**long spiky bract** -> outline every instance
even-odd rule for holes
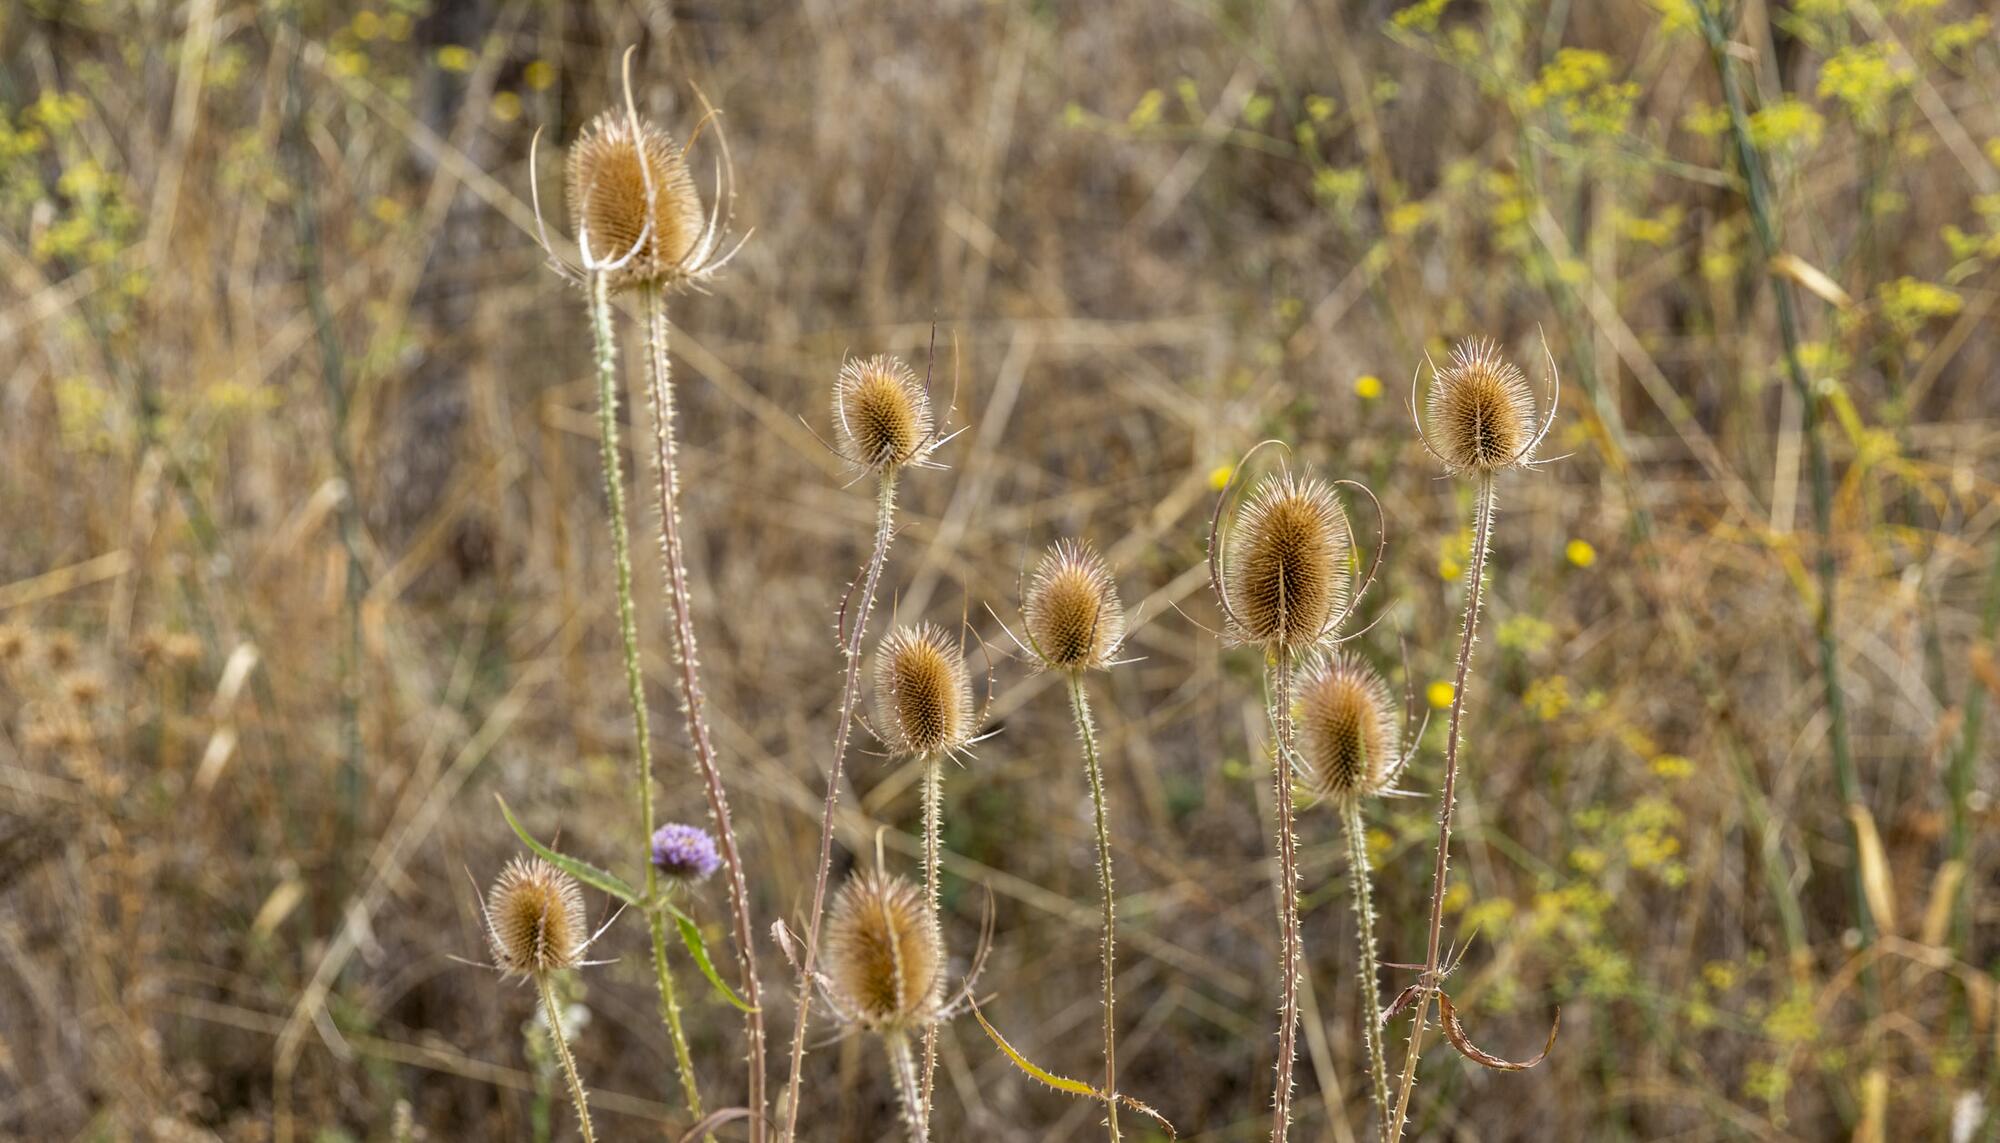
[[[890,464],[878,472],[876,533],[863,577],[858,609],[850,618],[844,647],[845,677],[823,807],[819,857],[803,955],[799,969],[785,1113],[780,1139],[786,1143],[795,1139],[801,1078],[814,974],[816,969],[827,885],[831,869],[834,822],[845,755],[860,694],[863,638],[893,535],[895,492],[898,467]]]

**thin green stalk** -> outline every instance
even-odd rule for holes
[[[1417,1001],[1387,1141],[1399,1140],[1407,1122],[1409,1102],[1429,1013],[1439,985],[1443,904],[1447,886],[1449,845],[1454,812],[1462,718],[1469,670],[1476,638],[1484,568],[1488,557],[1495,505],[1492,475],[1481,475],[1476,496],[1476,524],[1473,548],[1466,572],[1468,602],[1463,622],[1448,729],[1445,776],[1441,798],[1440,825],[1433,873],[1427,954],[1420,984],[1424,991]]]
[[[940,864],[942,805],[942,758],[934,755],[924,758],[923,799],[924,857],[925,886],[934,924],[941,941],[943,935],[940,881]],[[925,1028],[922,1079],[922,1106],[927,1117],[932,1105],[938,1028],[935,1022]]]
[[[668,960],[664,910],[650,907],[647,911],[653,959],[662,1018],[669,1032],[685,1103],[693,1120],[700,1121],[704,1116],[704,1110],[684,1028],[675,983]],[[713,1143],[714,1135],[704,1135],[705,1139]]]
[[[1284,1143],[1289,1133],[1299,1008],[1298,995],[1302,955],[1298,895],[1297,855],[1294,822],[1292,758],[1295,744],[1292,704],[1293,658],[1290,649],[1281,644],[1276,648],[1273,720],[1278,752],[1274,763],[1277,828],[1281,885],[1281,1017],[1274,1097],[1272,1143]]]
[[[1103,1088],[1109,1138],[1114,1141],[1120,1139],[1117,1093],[1114,1005],[1115,1001],[1115,901],[1113,889],[1112,858],[1102,766],[1096,743],[1096,735],[1081,672],[1071,671],[1065,674],[1074,719],[1083,752],[1091,790],[1094,811],[1102,903],[1103,926],[1101,942],[1105,1076]]]
[[[560,1011],[554,992],[550,973],[537,973],[535,978],[550,1028],[550,1037],[569,1088],[584,1143],[594,1143],[595,1137],[589,1110],[587,1093],[581,1081],[562,1026]]]
[[[843,693],[822,815],[819,860],[803,958],[800,962],[795,1003],[795,1023],[785,1101],[785,1118],[780,1140],[790,1143],[796,1135],[803,1060],[812,991],[831,865],[834,822],[845,755],[860,694],[863,639],[893,534],[896,470],[892,466],[881,473],[878,488],[876,528],[872,550],[864,576],[860,605],[846,634]]]
[[[928,1143],[928,1127],[926,1109],[919,1091],[918,1080],[907,1037],[900,1033],[884,1036],[884,1046],[897,1089],[912,1143]]]
[[[1370,872],[1360,800],[1353,797],[1344,808],[1343,824],[1348,844],[1350,868],[1350,885],[1357,922],[1357,935],[1360,958],[1358,980],[1362,1000],[1361,1015],[1369,1064],[1377,1123],[1387,1134],[1389,1105],[1389,1083],[1381,1023],[1382,1009],[1379,990],[1379,970]]]
[[[1770,274],[1788,375],[1802,408],[1801,432],[1807,447],[1811,499],[1817,542],[1815,565],[1817,588],[1814,622],[1822,687],[1829,717],[1829,739],[1836,784],[1847,817],[1849,846],[1856,859],[1850,864],[1850,886],[1863,964],[1863,993],[1871,1024],[1880,1007],[1879,985],[1868,952],[1876,937],[1875,920],[1868,905],[1860,859],[1860,828],[1853,810],[1866,810],[1850,751],[1844,697],[1839,678],[1839,655],[1835,608],[1837,573],[1832,536],[1832,480],[1830,462],[1818,430],[1818,399],[1802,365],[1798,321],[1789,284],[1774,268],[1782,248],[1776,225],[1774,205],[1761,155],[1751,137],[1748,116],[1733,68],[1729,66],[1726,38],[1717,12],[1706,4],[1699,6],[1700,22],[1722,85],[1732,135],[1745,183],[1745,198],[1767,265],[1774,266]]]
[[[747,1008],[744,1015],[748,1055],[749,1139],[761,1143],[765,1135],[766,1063],[761,987],[756,969],[754,937],[746,879],[715,751],[703,714],[703,695],[698,672],[698,648],[679,526],[678,485],[672,424],[673,412],[667,318],[663,293],[656,284],[645,288],[650,393],[653,406],[657,508],[662,550],[662,568],[673,622],[670,629],[682,715],[698,773],[702,779],[719,848],[728,871],[731,908],[742,993]],[[648,861],[646,886],[649,902],[657,893],[657,873]],[[648,840],[653,832],[650,780],[644,797]],[[660,977],[663,999],[672,982],[663,973]]]

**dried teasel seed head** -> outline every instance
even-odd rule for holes
[[[1264,479],[1236,522],[1228,541],[1227,601],[1240,634],[1248,642],[1297,649],[1313,646],[1329,635],[1328,626],[1347,605],[1351,584],[1352,530],[1345,510],[1329,484],[1315,477],[1299,478],[1287,472]]]
[[[835,1003],[849,1016],[871,1030],[886,1033],[905,1032],[930,1025],[938,1019],[942,1006],[945,960],[939,932],[922,891],[912,882],[877,871],[847,880],[832,906],[826,937],[826,955]]]
[[[1299,759],[1305,783],[1319,797],[1339,802],[1382,793],[1394,783],[1398,747],[1389,688],[1378,672],[1358,659],[1340,653],[1315,664],[1301,684],[1296,701]]]
[[[1049,668],[1070,672],[1107,667],[1125,634],[1125,617],[1114,580],[1102,557],[1086,543],[1066,539],[1053,546],[1040,560],[1028,585],[1022,609],[1031,646]]]
[[[1479,338],[1458,343],[1447,366],[1438,369],[1427,399],[1425,435],[1429,444],[1451,472],[1486,475],[1530,461],[1537,433],[1535,401],[1522,371],[1503,357],[1495,343]]]
[[[885,740],[897,753],[924,756],[952,751],[966,744],[974,733],[974,707],[969,675],[961,647],[941,627],[928,623],[894,628],[877,647],[875,668],[877,717]]]
[[[676,285],[693,269],[707,224],[700,197],[682,151],[665,132],[642,120],[635,134],[630,116],[623,110],[601,112],[572,145],[567,160],[566,181],[573,228],[588,264],[617,263],[637,247],[631,258],[608,276],[613,290],[644,284]],[[652,188],[651,227],[648,231],[648,177]]]
[[[934,417],[929,395],[920,379],[901,359],[889,354],[845,361],[835,383],[833,403],[834,418],[847,458],[864,468],[880,471],[920,461],[933,443]]]
[[[581,892],[573,879],[542,858],[516,857],[504,868],[490,890],[486,908],[489,941],[496,966],[506,975],[532,976],[577,966],[589,938]]]

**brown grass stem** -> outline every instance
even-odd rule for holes
[[[1278,749],[1274,763],[1278,850],[1280,859],[1281,985],[1281,1007],[1272,1132],[1272,1143],[1284,1143],[1289,1134],[1299,1013],[1299,977],[1302,958],[1298,895],[1298,868],[1293,797],[1294,723],[1292,705],[1294,657],[1289,647],[1279,642],[1272,665],[1274,701],[1272,716]]]
[[[1447,885],[1449,844],[1454,813],[1462,719],[1469,669],[1476,638],[1484,567],[1488,558],[1495,505],[1492,475],[1480,476],[1476,497],[1476,522],[1472,553],[1466,570],[1467,602],[1456,666],[1446,748],[1446,766],[1441,798],[1439,833],[1433,872],[1426,960],[1420,983],[1424,990],[1415,1005],[1410,1036],[1387,1140],[1399,1140],[1407,1122],[1409,1103],[1428,1015],[1439,985],[1443,908]]]
[[[765,1032],[746,877],[712,740],[703,713],[704,697],[698,673],[698,648],[680,530],[667,318],[663,293],[657,285],[644,289],[649,359],[649,384],[654,411],[655,462],[663,567],[672,617],[671,632],[682,713],[728,875],[731,909],[745,1011],[748,1066],[749,1135],[753,1142],[764,1139],[766,1094]],[[657,872],[647,863],[648,899],[656,893]],[[652,832],[650,781],[645,795],[648,843]],[[663,988],[671,985],[667,976],[660,976]]]
[[[1096,734],[1081,671],[1066,671],[1065,675],[1072,711],[1086,766],[1093,801],[1102,904],[1101,956],[1102,962],[1102,1004],[1105,1071],[1104,1087],[1108,1137],[1114,1141],[1120,1138],[1118,1113],[1115,1032],[1115,903],[1112,869],[1112,855],[1102,766],[1096,740]]]
[[[871,553],[864,573],[860,604],[850,618],[844,648],[845,674],[831,765],[828,775],[821,826],[820,850],[803,957],[800,963],[784,1120],[780,1139],[787,1143],[795,1138],[806,1034],[831,862],[834,824],[844,760],[859,699],[865,632],[893,534],[896,468],[883,468],[878,485],[876,528]]]

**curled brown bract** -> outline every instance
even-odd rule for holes
[[[1467,1058],[1489,1069],[1505,1071],[1521,1071],[1535,1067],[1545,1059],[1551,1051],[1560,1027],[1560,1008],[1556,1009],[1552,1025],[1543,1049],[1531,1059],[1523,1061],[1511,1061],[1485,1052],[1472,1043],[1457,1015],[1456,1008],[1447,994],[1439,989],[1437,996],[1441,1012],[1441,1020],[1445,1036],[1454,1048]]]

